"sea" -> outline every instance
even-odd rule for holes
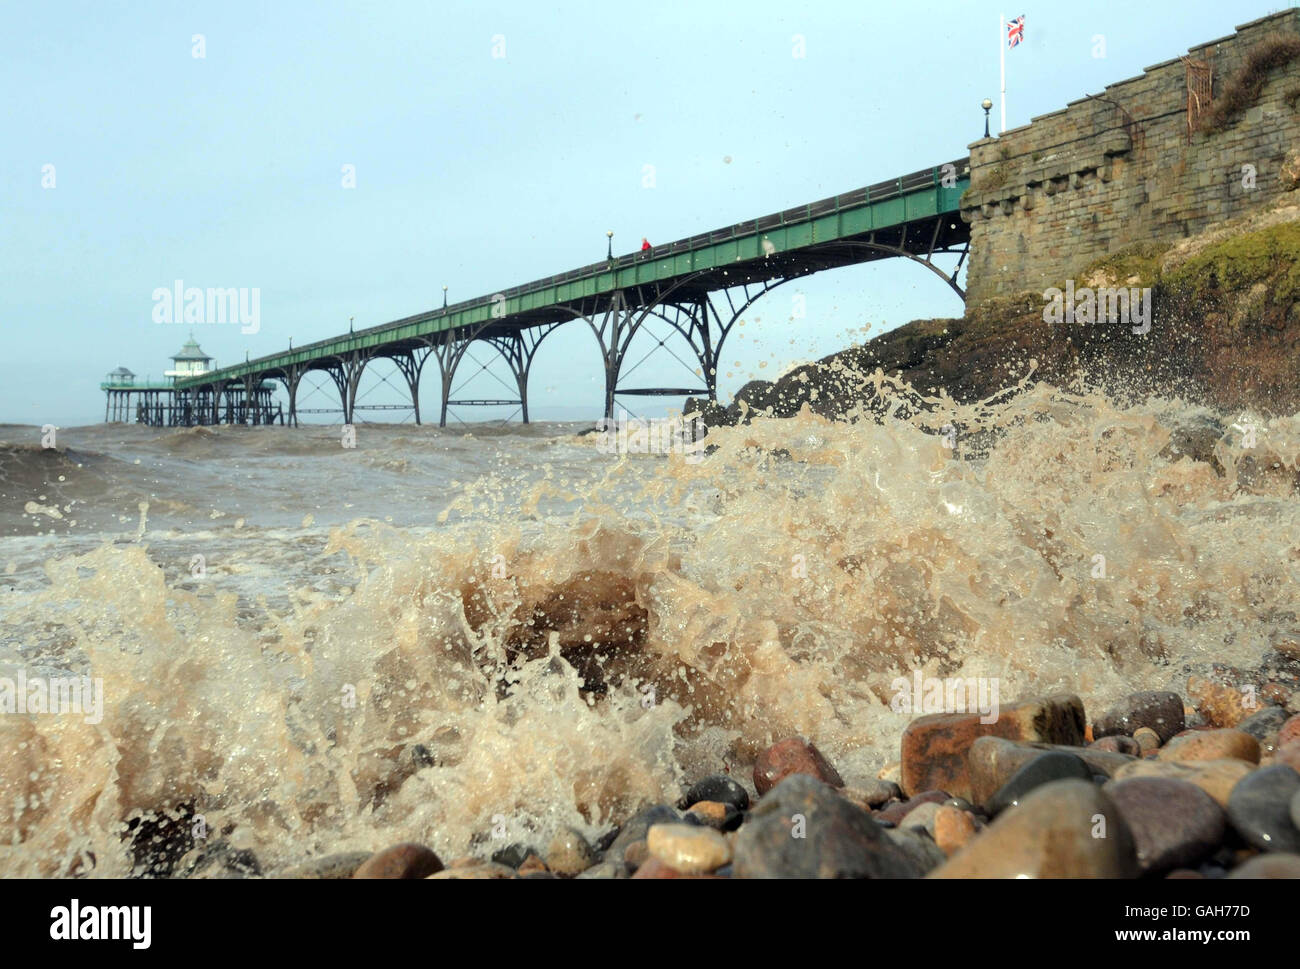
[[[595,840],[644,804],[675,800],[688,782],[721,771],[748,784],[757,752],[793,734],[812,740],[852,786],[890,770],[911,712],[898,702],[899,682],[956,678],[993,686],[1002,705],[1039,694],[1077,693],[1092,716],[1133,690],[1185,688],[1188,674],[1213,662],[1253,669],[1272,651],[1300,645],[1300,415],[1226,413],[1171,397],[1122,402],[1094,390],[1036,384],[965,406],[885,381],[872,405],[831,420],[809,413],[711,430],[698,453],[613,447],[588,422],[445,428],[404,424],[299,427],[94,425],[59,429],[51,442],[38,426],[0,426],[0,875],[185,875],[217,842],[273,874],[319,856],[420,841],[448,860],[546,840],[568,826]],[[80,699],[50,688],[55,683],[84,685]]]

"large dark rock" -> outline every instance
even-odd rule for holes
[[[1300,790],[1300,774],[1288,766],[1278,765],[1255,770],[1234,786],[1228,800],[1228,816],[1234,829],[1251,845],[1264,851],[1300,853],[1300,831],[1290,817],[1290,803]]]
[[[1113,800],[1133,835],[1139,865],[1144,872],[1163,872],[1176,868],[1193,866],[1212,853],[1222,840],[1226,829],[1225,812],[1207,793],[1188,781],[1162,777],[1135,777],[1107,783],[1103,789]]]
[[[1185,728],[1184,704],[1181,697],[1176,693],[1165,691],[1146,691],[1128,695],[1093,724],[1093,736],[1098,739],[1114,735],[1132,736],[1139,727],[1148,727],[1157,733],[1163,745]]]
[[[733,876],[752,878],[888,878],[919,877],[925,870],[909,850],[894,842],[869,814],[838,795],[833,788],[805,774],[793,774],[776,785],[760,801],[738,833],[735,846]]]

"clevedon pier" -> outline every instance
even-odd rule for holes
[[[624,255],[462,302],[241,363],[174,379],[169,401],[156,394],[137,419],[162,424],[299,423],[298,390],[306,374],[325,373],[337,390],[340,407],[327,410],[349,424],[365,409],[412,409],[416,423],[421,422],[420,379],[431,362],[439,375],[438,422],[445,427],[450,408],[509,404],[528,422],[528,374],[539,345],[564,324],[589,326],[604,362],[604,415],[614,417],[616,395],[696,396],[716,401],[719,355],[735,324],[756,300],[787,282],[824,270],[896,256],[919,261],[964,298],[957,280],[970,243],[970,228],[960,217],[959,201],[969,185],[969,159],[963,158],[883,182],[652,248],[646,252]],[[650,320],[681,335],[696,359],[688,365],[699,376],[694,386],[628,386],[635,365],[627,366],[632,339]],[[476,342],[491,347],[508,365],[515,384],[502,399],[459,398],[452,393],[458,368]],[[387,358],[404,379],[410,405],[357,403],[358,384],[368,364]],[[267,389],[279,381],[287,391],[288,409],[273,404]],[[956,254],[955,265],[945,270],[933,260],[938,254]]]

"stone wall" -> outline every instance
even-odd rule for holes
[[[1098,259],[1138,243],[1168,244],[1223,220],[1250,213],[1295,186],[1292,157],[1300,147],[1300,57],[1272,70],[1256,102],[1218,130],[1189,132],[1189,85],[1186,59],[1179,57],[1145,69],[1143,75],[1108,86],[1101,95],[1086,97],[1021,127],[971,144],[971,188],[962,200],[962,218],[971,224],[972,242],[967,284],[968,306],[992,297],[1056,286]],[[1235,34],[1191,49],[1187,59],[1210,63],[1213,101],[1219,103],[1251,50],[1274,34],[1300,36],[1300,9],[1294,8],[1238,27]]]

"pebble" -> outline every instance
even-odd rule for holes
[[[718,876],[708,873],[683,873],[672,868],[656,857],[650,857],[637,871],[632,877],[636,879],[658,879],[713,878]]]
[[[875,779],[861,786],[843,787],[840,794],[864,809],[876,808],[892,800],[902,798],[902,793],[897,784],[890,781]]]
[[[796,773],[772,788],[751,812],[735,837],[733,869],[736,878],[802,877],[807,878],[887,878],[918,877],[924,870],[869,814],[838,795],[835,789],[809,776]]]
[[[545,858],[547,866],[552,872],[560,876],[573,877],[590,868],[596,862],[596,853],[584,835],[574,827],[564,827],[553,836],[546,851]]]
[[[692,805],[687,812],[687,818],[714,829],[724,831],[734,830],[739,827],[743,820],[744,815],[731,804],[715,801],[699,801]]]
[[[1139,760],[1125,766],[1114,774],[1114,779],[1122,779],[1130,777],[1166,777],[1185,780],[1202,789],[1222,807],[1226,808],[1230,794],[1235,785],[1255,769],[1252,765],[1244,761],[1233,759],[1224,760],[1183,762],[1152,760]]]
[[[1300,740],[1292,740],[1280,746],[1274,752],[1273,763],[1288,766],[1300,773]]]
[[[1238,783],[1231,792],[1227,807],[1229,819],[1233,827],[1247,843],[1263,851],[1300,852],[1300,831],[1291,819],[1290,804],[1300,789],[1300,773],[1283,764],[1259,769]]]
[[[753,776],[755,787],[760,796],[764,795],[785,778],[793,774],[801,774],[811,776],[835,787],[841,787],[845,785],[839,774],[814,745],[799,737],[783,740],[771,746],[760,755],[754,767]]]
[[[968,756],[973,746],[980,738],[991,735],[1011,740],[1072,745],[1082,745],[1086,720],[1082,701],[1073,694],[1030,699],[1002,707],[995,723],[983,723],[979,712],[926,715],[912,720],[904,731],[901,742],[902,788],[907,793],[925,790],[941,789],[973,800],[969,776]]]
[[[1016,808],[1004,812],[986,829],[928,877],[935,878],[1111,878],[1135,876],[1137,868],[1133,839],[1113,801],[1097,786],[1080,778],[1052,781],[1033,790]],[[1105,837],[1094,837],[1099,814],[1105,819]]]
[[[441,861],[431,849],[415,843],[400,843],[373,854],[357,868],[351,877],[361,879],[422,879],[441,871],[444,867]]]
[[[1020,767],[1047,751],[1060,751],[1076,756],[1087,764],[1095,773],[1113,777],[1119,769],[1135,761],[1132,756],[1088,747],[1073,747],[1013,742],[996,737],[981,737],[972,745],[969,756],[970,800],[977,804],[986,803]]]
[[[738,811],[746,811],[750,804],[749,794],[741,784],[729,776],[722,774],[714,774],[696,782],[677,803],[678,809],[686,809],[700,802],[718,802],[731,805]]]
[[[939,806],[935,813],[933,829],[934,842],[949,858],[967,844],[976,833],[975,821],[969,813],[952,806],[945,804]]]
[[[1141,727],[1134,731],[1133,739],[1137,744],[1141,753],[1144,754],[1158,749],[1161,745],[1161,740],[1159,735],[1154,729],[1147,727]]]
[[[1083,760],[1072,754],[1056,751],[1047,751],[1020,767],[994,795],[983,805],[991,816],[995,816],[1009,808],[1017,805],[1033,790],[1045,784],[1063,779],[1072,778],[1092,782],[1092,771]]]
[[[1202,761],[1233,758],[1258,764],[1260,757],[1260,745],[1256,737],[1240,729],[1224,728],[1190,732],[1175,738],[1159,751],[1158,759],[1177,762]]]
[[[889,822],[897,825],[914,810],[919,806],[926,803],[941,803],[951,798],[945,791],[925,791],[903,802],[888,804],[876,814],[878,820]]]
[[[520,877],[518,872],[512,867],[494,862],[486,862],[480,865],[457,868],[449,868],[435,873],[427,877],[436,880],[463,880],[472,879],[476,880],[515,879]]]
[[[1135,757],[1141,753],[1141,749],[1136,741],[1131,736],[1117,735],[1109,735],[1097,740],[1089,745],[1090,749],[1126,754]]]
[[[638,841],[644,841],[649,829],[653,824],[679,822],[681,818],[677,811],[667,804],[656,804],[643,809],[622,825],[617,834],[604,851],[604,860],[620,865],[624,864],[624,853],[628,846]]]
[[[725,836],[710,828],[680,824],[656,824],[649,829],[646,843],[650,854],[675,871],[685,874],[698,874],[710,872],[731,861],[733,852]]]
[[[1300,741],[1300,714],[1296,714],[1285,721],[1279,730],[1277,740],[1277,747],[1293,741]]]
[[[927,801],[916,806],[913,810],[909,811],[898,825],[901,830],[916,829],[924,830],[933,837],[934,831],[934,821],[942,803],[937,801]]]
[[[1236,728],[1249,734],[1258,741],[1262,753],[1272,753],[1279,744],[1280,731],[1289,718],[1286,712],[1281,706],[1267,706],[1241,722]]]
[[[1204,791],[1190,782],[1166,777],[1134,777],[1107,783],[1103,790],[1114,802],[1133,836],[1138,864],[1144,873],[1156,873],[1195,865],[1213,852],[1223,839],[1226,823],[1225,811]]]
[[[1255,856],[1230,872],[1227,877],[1231,879],[1300,879],[1300,854],[1277,852]]]
[[[1154,729],[1163,744],[1185,728],[1185,717],[1183,699],[1177,693],[1166,691],[1145,691],[1128,695],[1093,724],[1093,736],[1099,739],[1114,736],[1132,737],[1138,728]]]

